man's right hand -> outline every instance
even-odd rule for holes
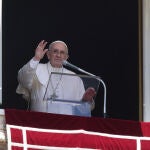
[[[33,59],[37,61],[39,61],[43,58],[45,54],[48,50],[49,49],[45,49],[47,42],[44,40],[42,40],[38,45],[36,49],[35,50],[35,55]]]

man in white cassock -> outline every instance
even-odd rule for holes
[[[47,43],[46,41],[42,40],[38,45],[35,50],[35,54],[33,58],[19,70],[18,75],[18,81],[19,83],[16,91],[18,94],[22,94],[25,99],[29,101],[31,111],[37,111],[42,112],[73,115],[86,116],[91,116],[91,111],[94,107],[93,97],[94,97],[96,93],[94,88],[89,88],[85,91],[82,79],[76,76],[62,75],[63,74],[75,74],[75,73],[63,67],[63,61],[68,59],[68,48],[66,44],[62,41],[55,41],[50,44],[48,49],[45,48]],[[40,63],[40,60],[44,57],[45,53],[47,56],[49,61],[45,64]],[[70,100],[76,102],[80,103],[75,103],[65,102],[65,100]],[[56,72],[60,74],[53,75],[52,72]],[[61,101],[56,101],[55,99],[59,100]]]

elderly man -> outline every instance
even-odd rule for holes
[[[53,113],[63,114],[76,115],[87,116],[91,116],[90,110],[94,108],[94,104],[93,99],[96,93],[93,88],[89,88],[85,91],[83,83],[81,78],[77,77],[71,78],[71,82],[68,75],[68,77],[61,76],[62,73],[71,74],[75,74],[75,73],[63,67],[63,61],[68,59],[68,48],[66,44],[62,41],[55,41],[50,44],[48,49],[45,49],[47,42],[42,40],[38,45],[35,50],[35,54],[33,58],[25,65],[19,70],[18,75],[18,80],[19,84],[16,91],[18,94],[22,94],[25,99],[29,101],[30,106],[31,110],[35,111]],[[63,103],[63,100],[73,100],[76,102],[84,102],[76,105],[74,104]],[[44,56],[46,54],[49,61],[45,64],[40,63],[40,61]],[[74,114],[69,108],[77,107],[80,113]],[[61,74],[54,76],[50,76],[54,71]],[[62,102],[55,101],[55,99],[61,99]],[[49,83],[49,79],[51,80]]]

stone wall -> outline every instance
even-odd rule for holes
[[[6,150],[7,149],[6,145],[7,147],[6,136],[6,132],[5,121],[5,117],[4,110],[2,109],[0,109],[0,150]]]

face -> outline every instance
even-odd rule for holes
[[[53,43],[50,50],[47,52],[47,55],[50,62],[53,67],[58,67],[56,68],[62,67],[62,63],[63,61],[68,59],[68,53],[67,48],[65,44],[61,42],[55,42],[57,43]]]

